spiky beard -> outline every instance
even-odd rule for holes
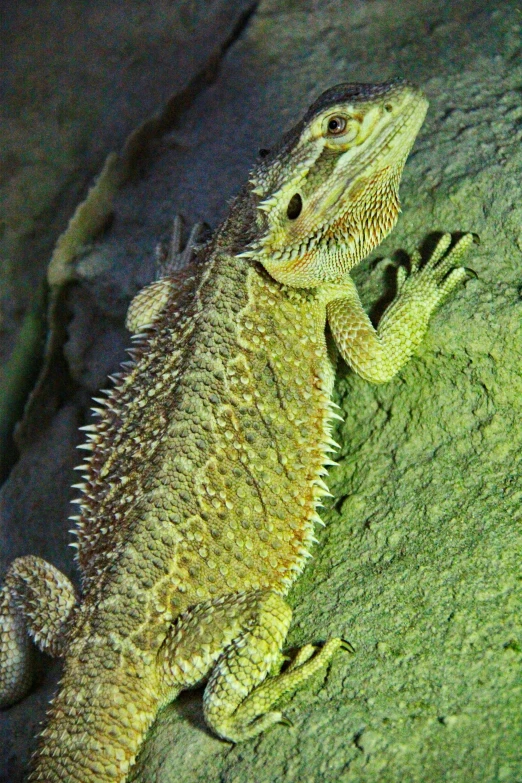
[[[334,220],[320,226],[302,242],[290,245],[281,250],[272,250],[268,241],[255,255],[273,277],[281,283],[302,287],[313,287],[325,282],[336,281],[371,252],[394,227],[399,211],[398,187],[404,163],[382,169],[371,177],[361,178],[344,192],[339,201],[338,215]]]

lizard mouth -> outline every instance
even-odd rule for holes
[[[366,170],[374,165],[378,166],[381,161],[389,164],[405,161],[417,136],[426,114],[428,103],[421,93],[414,96],[409,107],[404,110],[397,122],[386,128],[380,134],[354,161],[354,168]]]

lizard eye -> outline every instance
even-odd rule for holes
[[[340,116],[334,116],[329,118],[327,124],[327,135],[332,136],[340,135],[345,129],[347,124],[346,117]]]

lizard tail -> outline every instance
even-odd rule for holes
[[[87,662],[82,673],[80,661],[67,668],[58,695],[53,701],[46,726],[40,736],[39,745],[35,754],[29,779],[33,783],[118,783],[124,783],[145,736],[157,713],[159,695],[152,672],[137,671],[129,662],[115,670],[108,670],[92,661]]]

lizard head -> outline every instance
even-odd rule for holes
[[[258,201],[258,235],[243,255],[261,262],[272,277],[284,284],[301,287],[311,287],[338,280],[382,241],[395,224],[399,211],[398,187],[404,164],[426,114],[428,103],[420,90],[403,80],[376,85],[360,84],[341,84],[326,91],[312,105],[300,123],[285,136],[278,147],[268,153],[251,173],[250,186]]]

